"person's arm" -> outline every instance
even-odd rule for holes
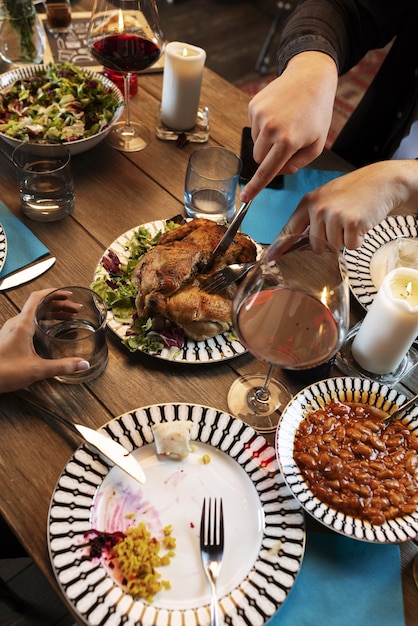
[[[418,160],[391,160],[370,164],[333,180],[319,188],[306,194],[302,199],[284,229],[286,233],[303,233],[308,226],[310,235],[325,240],[332,249],[355,249],[362,244],[364,235],[386,217],[389,212],[398,210],[415,211],[418,204]]]
[[[15,391],[42,379],[64,374],[68,374],[87,369],[91,365],[87,362],[77,357],[47,360],[42,358],[36,354],[33,342],[35,327],[34,317],[37,306],[41,300],[50,291],[49,289],[32,293],[19,314],[6,321],[0,330],[0,393]]]
[[[254,145],[254,159],[259,165],[258,171],[241,192],[240,199],[245,202],[253,198],[279,173],[290,174],[307,165],[321,153],[324,148],[331,121],[338,80],[338,76],[356,64],[369,49],[385,45],[394,35],[407,9],[413,0],[403,0],[397,5],[379,0],[306,0],[298,4],[284,27],[278,58],[278,71],[280,75],[252,99],[249,105],[249,117]]]

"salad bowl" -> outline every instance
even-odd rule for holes
[[[124,107],[123,95],[114,83],[99,73],[67,63],[57,64],[24,66],[11,70],[0,75],[0,138],[15,147],[30,139],[43,138],[54,143],[58,141],[67,144],[72,155],[84,152],[94,147],[103,140],[120,117]],[[22,99],[23,89],[28,94]],[[43,89],[44,85],[49,88]]]

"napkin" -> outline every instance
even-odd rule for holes
[[[11,213],[4,203],[0,202],[0,222],[6,235],[7,243],[7,247],[6,258],[2,269],[0,273],[0,279],[20,269],[49,254],[49,250],[45,246],[23,223]]]
[[[405,624],[404,618],[400,558],[400,549],[398,545],[365,543],[339,535],[322,532],[308,532],[306,551],[299,575],[287,599],[276,615],[268,622],[269,626],[313,626],[318,623],[322,626],[401,626]]]
[[[242,223],[241,230],[253,239],[261,244],[270,244],[281,230],[296,208],[299,202],[306,193],[344,174],[346,172],[321,170],[307,168],[303,168],[293,175],[284,175],[284,184],[282,189],[265,188],[255,197]]]

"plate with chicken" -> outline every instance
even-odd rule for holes
[[[169,220],[160,220],[144,224],[125,232],[114,241],[105,252],[96,268],[92,288],[104,298],[108,306],[107,325],[120,339],[125,347],[134,352],[140,351],[162,359],[185,363],[204,363],[217,362],[236,357],[246,352],[246,348],[242,345],[232,327],[232,304],[237,288],[237,284],[232,284],[219,294],[210,294],[200,289],[201,283],[212,273],[224,266],[235,263],[253,262],[258,256],[261,249],[250,237],[239,232],[224,255],[218,257],[208,273],[205,270],[209,257],[227,228],[210,220],[200,218],[191,220],[178,215]]]

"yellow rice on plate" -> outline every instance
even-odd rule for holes
[[[111,556],[116,559],[118,568],[123,578],[122,583],[130,594],[138,598],[142,598],[151,603],[157,593],[164,589],[170,589],[170,582],[166,580],[161,580],[161,575],[156,569],[162,566],[168,565],[175,554],[176,540],[171,534],[172,526],[166,526],[163,530],[164,535],[161,541],[152,536],[144,523],[140,522],[138,526],[130,528],[124,533],[125,537],[112,547]],[[161,549],[167,550],[166,554],[160,555]]]

